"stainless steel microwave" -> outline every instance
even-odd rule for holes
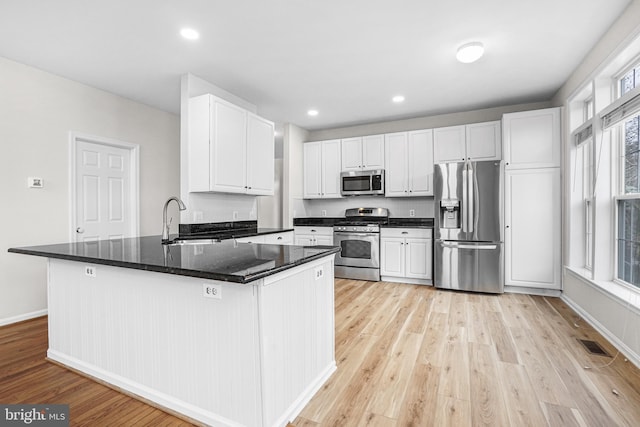
[[[359,171],[354,171],[342,172],[340,176],[341,182],[341,195],[345,196],[356,195],[384,195],[385,191],[384,170],[378,169],[379,170]]]

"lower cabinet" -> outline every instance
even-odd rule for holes
[[[387,281],[427,284],[432,284],[432,260],[433,248],[432,229],[405,228],[381,228],[380,250],[381,274],[382,280]]]
[[[300,226],[298,227],[294,227],[295,237],[295,245],[306,246],[317,246],[315,245],[329,246],[333,245],[333,227],[314,227]]]
[[[291,231],[287,232],[277,233],[262,235],[252,236],[241,238],[236,239],[237,242],[248,243],[260,243],[271,244],[292,245],[294,242],[294,233]]]
[[[505,285],[510,292],[518,291],[525,292],[531,289],[561,290],[561,191],[560,168],[509,170],[505,172]]]

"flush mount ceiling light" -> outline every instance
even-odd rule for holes
[[[405,99],[405,97],[401,95],[397,95],[392,98],[392,102],[397,103],[402,103]]]
[[[196,30],[189,28],[184,28],[180,30],[180,35],[184,38],[188,40],[195,40],[199,39],[199,34]]]
[[[315,110],[311,109],[313,110],[308,110],[307,114],[310,116],[317,116],[319,114],[317,110]]]
[[[456,56],[457,60],[463,63],[471,63],[476,61],[483,56],[484,51],[484,47],[482,43],[478,42],[473,42],[462,45],[458,48]]]

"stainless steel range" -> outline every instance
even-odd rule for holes
[[[341,252],[335,256],[335,277],[374,281],[380,281],[380,225],[388,224],[388,209],[382,208],[355,208],[345,210],[345,220],[334,224],[334,245],[342,248]]]

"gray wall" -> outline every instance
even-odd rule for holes
[[[179,192],[179,121],[176,115],[164,112],[118,96],[14,62],[0,58],[0,140],[3,153],[0,168],[0,193],[3,199],[0,222],[0,325],[43,312],[47,308],[46,285],[46,264],[45,259],[7,253],[9,247],[69,241],[69,167],[69,132],[73,131],[115,139],[140,145],[140,231],[141,235],[160,234],[162,221],[162,205],[168,196]],[[44,179],[44,189],[27,189],[27,176],[37,176]]]

